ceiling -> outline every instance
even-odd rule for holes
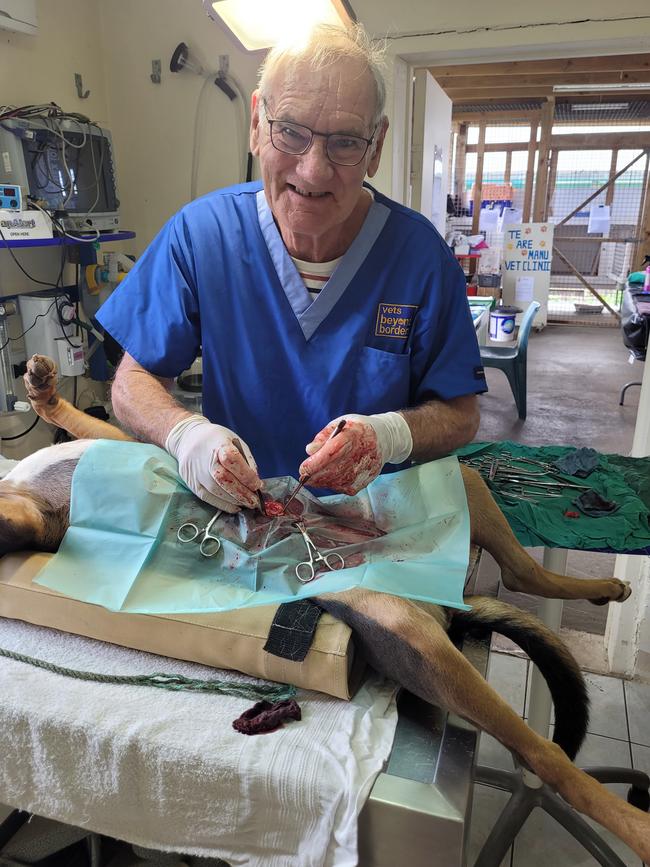
[[[570,96],[578,95],[592,99],[615,99],[650,96],[650,53],[562,59],[518,61],[456,65],[437,65],[428,67],[431,73],[455,104],[474,102],[503,102],[507,100],[525,100],[550,96],[567,97],[566,93],[554,92],[557,85],[570,85],[577,88]],[[613,93],[605,85],[625,85],[626,90]]]
[[[647,6],[634,0],[620,0],[610,11],[612,22],[618,21],[617,14],[627,23],[623,29],[596,16],[591,27],[567,19],[577,11],[563,0],[547,0],[539,10],[540,21],[536,21],[536,12],[527,9],[517,16],[509,2],[498,2],[486,8],[484,0],[465,0],[463,6],[420,0],[396,3],[391,0],[338,0],[350,4],[358,19],[372,35],[380,39],[387,38],[390,48],[414,67],[428,67],[457,106],[478,102],[498,104],[509,101],[544,103],[557,84],[589,85],[589,98],[612,100],[613,93],[592,91],[591,86],[621,83],[640,86],[625,93],[625,98],[650,99],[650,62]],[[549,22],[575,25],[580,35],[577,43],[575,28],[547,28]],[[597,14],[592,4],[582,3],[585,14]],[[556,104],[565,98],[556,93]],[[639,18],[636,28],[632,22],[635,15]],[[617,92],[616,101],[623,97]]]

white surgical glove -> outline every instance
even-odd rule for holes
[[[399,464],[408,458],[413,448],[412,434],[405,417],[396,411],[368,416],[353,414],[348,414],[333,420],[317,434],[306,450],[310,457],[301,464],[299,471],[301,479],[308,477],[310,486],[325,487],[350,495],[354,494],[366,487],[380,472],[385,463]],[[329,439],[340,419],[345,419],[346,424],[339,434]]]
[[[212,423],[202,415],[195,414],[178,422],[170,431],[165,442],[165,449],[177,460],[181,477],[187,486],[201,499],[217,508],[230,513],[238,512],[243,506],[255,509],[259,503],[255,492],[263,487],[258,475],[256,463],[248,446],[231,429]],[[245,457],[241,454],[234,442],[240,445]]]

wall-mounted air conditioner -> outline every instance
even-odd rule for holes
[[[0,29],[32,35],[36,34],[38,29],[37,20],[36,0],[0,0]]]

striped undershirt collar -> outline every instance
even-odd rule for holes
[[[291,258],[298,272],[313,301],[328,281],[337,266],[341,261],[343,257],[321,263],[314,263],[301,260],[292,256]],[[374,193],[369,189],[364,187],[364,190],[374,202]]]
[[[313,263],[291,257],[294,264],[302,280],[313,299],[317,296],[332,274],[342,257],[322,263]]]

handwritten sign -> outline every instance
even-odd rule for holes
[[[504,240],[502,270],[502,292],[504,304],[523,306],[533,300],[540,301],[541,308],[536,318],[536,325],[545,325],[550,284],[554,225],[546,223],[504,224]]]

